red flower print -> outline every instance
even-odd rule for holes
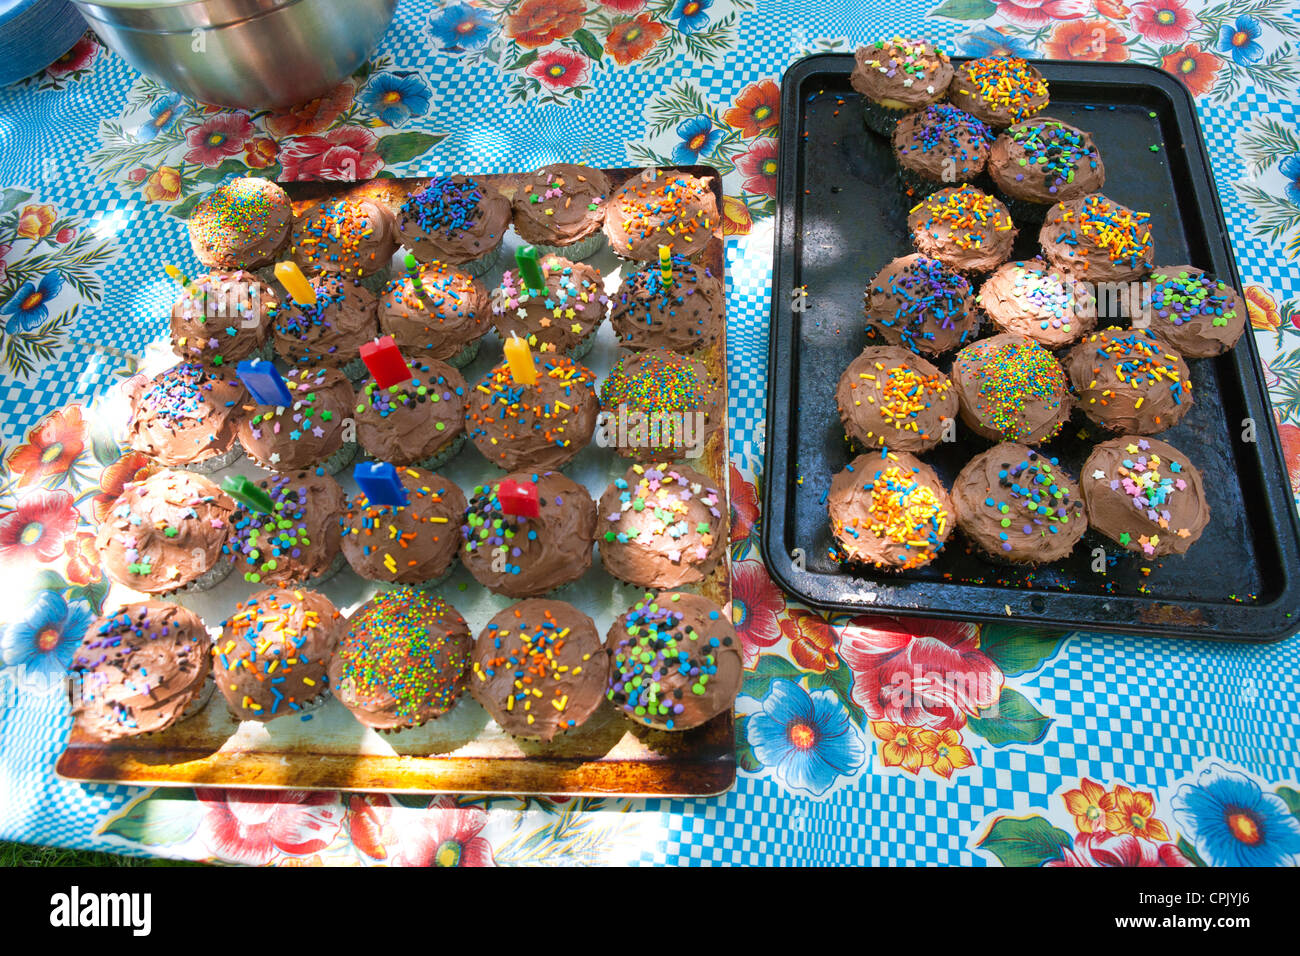
[[[85,424],[80,406],[74,404],[52,413],[27,433],[27,443],[16,448],[8,459],[7,466],[11,473],[19,475],[19,487],[48,482],[55,485],[63,480],[85,449]]]
[[[78,532],[75,536],[68,539],[64,549],[68,559],[67,570],[65,576],[72,584],[82,586],[97,582],[102,579],[102,571],[94,534],[89,532]]]
[[[753,484],[745,481],[737,468],[733,465],[729,465],[730,504],[731,516],[731,543],[739,542],[749,537],[758,521],[760,512],[756,491]]]
[[[555,40],[570,36],[582,26],[586,11],[584,0],[526,0],[506,21],[506,34],[522,47],[534,49],[543,47]]]
[[[1279,431],[1284,455],[1284,459],[1293,493],[1300,494],[1300,427],[1289,423],[1279,424]]]
[[[48,563],[63,553],[68,537],[74,533],[79,520],[72,494],[64,490],[52,491],[40,489],[29,492],[20,499],[14,509],[0,514],[0,567],[32,560]]]
[[[196,788],[195,793],[204,813],[198,831],[202,844],[219,860],[250,865],[266,865],[279,854],[306,855],[326,849],[340,833],[345,813],[337,792],[280,791],[253,791],[234,789]]]
[[[791,657],[801,668],[817,673],[838,669],[840,662],[836,651],[837,637],[836,631],[826,618],[814,612],[791,607],[786,616],[780,619],[781,631],[790,643]]]
[[[488,822],[488,814],[479,807],[459,807],[452,797],[436,797],[425,811],[395,816],[398,833],[398,842],[394,849],[393,864],[403,866],[495,866],[490,842],[479,835]]]
[[[190,148],[185,155],[186,161],[198,163],[208,167],[217,167],[226,159],[241,152],[246,142],[253,136],[255,129],[247,116],[239,113],[228,112],[214,115],[188,130],[186,138]]]
[[[271,165],[276,161],[278,154],[278,146],[274,140],[266,137],[258,137],[253,139],[245,146],[244,155],[244,162],[251,168],[265,168]]]
[[[157,471],[158,467],[146,456],[140,452],[130,451],[105,468],[101,473],[99,481],[101,492],[92,499],[92,509],[96,522],[101,523],[107,519],[113,507],[128,483],[140,481]]]
[[[1130,13],[1129,7],[1120,0],[1095,0],[1095,10],[1101,15],[1110,19],[1123,20],[1127,19]]]
[[[1044,44],[1044,52],[1050,58],[1113,62],[1126,61],[1128,57],[1124,34],[1111,23],[1101,20],[1082,20],[1056,25],[1052,35]]]
[[[12,249],[12,244],[8,243],[0,243],[0,284],[3,284],[7,277],[7,256]]]
[[[612,27],[607,37],[604,47],[605,52],[611,55],[620,66],[625,66],[644,56],[667,32],[667,28],[651,19],[649,15],[643,14],[633,19],[618,23]]]
[[[1181,50],[1163,57],[1161,63],[1162,68],[1178,77],[1195,96],[1204,95],[1213,88],[1216,76],[1222,66],[1222,61],[1212,53],[1202,50],[1198,44],[1192,43]]]
[[[281,181],[323,180],[352,181],[372,179],[384,168],[384,160],[375,150],[377,139],[374,134],[360,127],[341,127],[323,135],[299,136],[284,142],[280,154],[282,169]]]
[[[557,49],[547,53],[526,68],[525,72],[549,88],[555,90],[571,88],[586,80],[588,73],[588,59],[580,54],[562,49]]]
[[[263,121],[264,128],[277,140],[320,133],[330,128],[351,105],[356,90],[350,81],[345,81],[332,91],[297,107],[272,112]]]
[[[85,69],[92,63],[99,48],[97,43],[88,35],[84,35],[74,46],[47,67],[47,71],[50,75],[59,77]]]
[[[743,189],[752,194],[776,197],[776,184],[778,143],[775,139],[767,138],[754,144],[750,150],[738,159],[737,166],[744,177]]]
[[[1200,26],[1200,21],[1186,6],[1183,0],[1148,0],[1132,5],[1132,26],[1142,36],[1157,43],[1180,44],[1186,41],[1191,30]]]
[[[871,720],[936,730],[961,729],[968,719],[998,701],[1004,678],[1000,669],[978,649],[979,631],[974,624],[949,621],[865,616],[855,619],[842,630],[839,653],[854,675],[852,697]]]
[[[369,858],[383,860],[388,858],[388,848],[396,839],[391,823],[393,805],[390,797],[385,794],[354,794],[349,797],[347,807],[347,827],[353,846]]]
[[[1090,0],[996,0],[998,13],[1009,21],[1031,26],[1040,26],[1054,20],[1067,20],[1079,18],[1087,14],[1091,7]]]
[[[1050,867],[1188,867],[1193,866],[1172,843],[1153,844],[1139,839],[1130,834],[1118,835],[1103,831],[1079,833],[1075,838],[1073,846],[1064,850],[1062,858],[1047,861],[1044,865]]]
[[[749,138],[777,128],[779,124],[779,113],[780,93],[779,88],[773,80],[765,79],[749,86],[737,97],[732,108],[725,111],[723,118],[727,124],[740,130],[742,137]]]
[[[723,234],[727,236],[742,236],[750,234],[753,224],[753,219],[748,207],[741,198],[730,196],[724,196],[723,200],[722,217]]]
[[[75,227],[67,226],[58,231],[55,235],[55,241],[61,244],[66,244],[76,237],[78,231]]]
[[[647,0],[598,0],[600,5],[616,12],[630,15],[638,12],[643,9],[646,4]]]
[[[781,628],[776,616],[786,607],[784,597],[771,580],[761,562],[756,560],[743,560],[733,564],[732,596],[733,620],[742,643],[744,666],[751,666],[763,648],[770,647],[781,638]]]

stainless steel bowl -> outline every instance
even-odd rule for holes
[[[202,102],[251,109],[281,107],[307,102],[337,86],[376,48],[392,19],[398,0],[180,0],[146,3],[136,0],[73,0],[101,39],[137,69]]]

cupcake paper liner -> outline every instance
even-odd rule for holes
[[[498,244],[494,249],[480,257],[461,264],[456,264],[457,269],[467,273],[471,276],[477,278],[489,273],[498,263],[502,255],[502,245]]]
[[[1051,208],[1051,204],[1043,204],[1027,200],[1013,198],[1004,193],[1001,189],[994,187],[993,196],[1005,205],[1014,222],[1019,225],[1040,228],[1044,222],[1047,210]]]
[[[900,119],[913,110],[905,109],[894,109],[880,105],[862,96],[862,110],[864,122],[867,128],[873,132],[886,137],[891,137]]]
[[[575,361],[579,360],[588,354],[594,345],[599,329],[598,325],[582,337],[577,345],[566,352],[566,355]]]
[[[574,261],[580,261],[586,259],[599,252],[605,244],[605,237],[602,230],[598,230],[591,235],[568,246],[543,244],[533,244],[539,256],[554,255]]]
[[[370,374],[369,370],[361,358],[358,357],[345,364],[341,369],[351,382],[355,383],[363,379],[367,378]]]
[[[416,463],[416,466],[431,471],[435,471],[442,465],[454,458],[462,449],[467,439],[467,434],[463,431],[441,449]]]
[[[454,368],[462,368],[472,362],[477,356],[480,350],[481,342],[481,338],[472,341],[463,346],[456,354],[445,361]]]
[[[160,598],[164,598],[186,593],[196,593],[209,590],[225,579],[233,570],[233,563],[225,559],[225,555],[219,555],[217,560],[213,567],[197,577],[185,586],[155,595]]]
[[[951,183],[937,182],[926,178],[918,173],[899,164],[897,168],[897,179],[900,190],[908,202],[914,205],[941,189],[960,184],[956,182]]]
[[[176,466],[183,470],[206,475],[214,473],[227,467],[240,458],[244,452],[241,444],[236,440],[227,452],[212,457],[199,462]]]

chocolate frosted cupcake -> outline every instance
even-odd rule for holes
[[[507,365],[498,365],[472,390],[466,421],[469,438],[488,460],[507,471],[556,469],[567,463],[591,441],[599,411],[594,372],[569,359],[548,354],[534,356],[538,380],[532,385],[516,384]]]
[[[1081,409],[1089,419],[1111,432],[1154,434],[1176,425],[1193,404],[1190,370],[1181,356],[1146,330],[1107,328],[1080,341],[1070,352],[1065,363]]]
[[[1209,522],[1210,510],[1200,473],[1181,452],[1165,442],[1136,435],[1124,435],[1096,446],[1083,466],[1080,480],[1090,527],[1126,548],[1147,558],[1186,553]]]
[[[836,392],[836,402],[847,437],[862,450],[881,448],[919,454],[934,448],[942,441],[947,423],[955,421],[958,409],[957,395],[948,377],[923,358],[902,347],[867,347],[848,367],[840,378]]]
[[[291,366],[323,366],[340,369],[354,381],[366,374],[366,369],[360,358],[360,347],[378,335],[377,296],[354,279],[335,272],[324,272],[309,280],[316,294],[316,302],[309,306],[286,297],[274,325],[274,343],[276,354]]]
[[[604,293],[601,273],[592,266],[552,255],[542,257],[540,263],[545,283],[545,290],[531,291],[517,271],[506,270],[492,304],[493,321],[499,335],[504,341],[515,335],[528,341],[531,346],[561,353],[577,360],[589,352],[604,316],[608,298]]]
[[[708,442],[721,426],[725,399],[720,384],[703,363],[664,349],[651,349],[621,357],[601,384],[602,428],[606,444],[616,449],[623,456],[640,460],[696,458],[703,454]]]
[[[893,150],[899,165],[899,175],[905,192],[917,199],[958,182],[968,182],[980,175],[984,170],[994,138],[991,129],[978,119],[947,103],[937,103],[907,114],[900,119],[892,135]]]
[[[675,587],[698,583],[710,575],[726,550],[728,537],[725,495],[705,476],[685,466],[661,463],[651,466],[636,464],[607,488],[598,505],[597,539],[603,564],[610,573],[627,583],[643,587]]]
[[[207,472],[218,470],[237,458],[241,452],[234,439],[247,393],[241,383],[212,375],[200,365],[182,363],[158,375],[147,384],[134,390],[131,415],[127,425],[127,445],[163,465]]]
[[[605,231],[614,252],[625,259],[659,261],[659,246],[667,246],[672,254],[694,259],[703,253],[720,222],[712,177],[699,177],[677,170],[659,170],[649,168],[630,178],[611,198],[607,208]]]
[[[311,710],[327,699],[329,687],[328,671],[330,660],[347,629],[347,622],[325,595],[309,590],[276,588],[259,591],[240,604],[222,626],[222,632],[213,645],[214,677],[232,715],[238,720],[266,721]]]
[[[743,682],[741,643],[727,611],[706,598],[691,593],[651,592],[613,623],[605,641],[610,660],[607,698],[630,719],[650,727],[668,731],[685,731],[699,726],[731,708]]]
[[[1048,210],[1040,234],[1043,255],[1053,266],[1082,280],[1094,283],[1127,281],[1144,278],[1151,270],[1154,259],[1154,247],[1151,234],[1149,213],[1131,210],[1098,194],[1056,203]]]
[[[874,278],[863,295],[868,343],[901,346],[918,353],[936,355],[965,344],[978,334],[980,319],[975,307],[975,298],[969,280],[935,260],[915,254],[895,259]]]
[[[696,265],[684,256],[674,255],[671,260],[672,279],[665,283],[659,263],[648,263],[625,275],[611,302],[610,320],[622,346],[629,349],[669,348],[683,353],[710,347],[723,335],[725,311],[725,294],[720,279],[706,266]]]
[[[238,425],[238,438],[245,452],[262,467],[278,471],[297,471],[319,465],[329,474],[335,474],[355,457],[356,441],[344,438],[354,431],[348,425],[354,404],[353,388],[345,375],[335,368],[302,368],[287,372],[283,379],[294,401],[289,407],[245,405],[245,414]]]
[[[994,442],[1018,442],[1029,445],[1037,445],[1055,436],[1070,416],[1071,400],[1066,373],[1054,356],[1035,341],[1019,335],[1002,333],[972,344],[958,353],[950,373],[957,392],[962,420],[978,435]]]
[[[345,505],[345,495],[338,482],[321,470],[271,475],[256,484],[271,497],[273,511],[264,514],[239,503],[231,519],[231,532],[223,550],[247,582],[269,586],[318,585],[342,566],[338,517]]]
[[[883,455],[877,451],[859,456],[833,477],[826,500],[834,546],[830,556],[840,562],[891,571],[917,568],[933,562],[944,546],[954,527],[953,506],[943,485],[934,470],[909,453],[891,451]]]
[[[338,699],[365,726],[385,732],[417,727],[450,711],[464,690],[473,644],[468,625],[454,607],[438,597],[418,588],[400,588],[377,595],[351,615],[346,633],[330,666],[330,682]]]
[[[1041,259],[1005,263],[981,285],[977,301],[998,331],[1025,336],[1050,349],[1063,348],[1095,328],[1097,315],[1097,301],[1089,286],[1051,268]]]
[[[535,245],[540,253],[558,255],[574,261],[584,259],[598,251],[603,243],[602,227],[605,219],[606,203],[613,187],[603,171],[585,166],[567,163],[554,163],[517,177],[512,204],[514,228],[526,242]]]
[[[558,735],[577,729],[597,710],[605,695],[610,660],[593,621],[568,603],[531,598],[495,614],[474,644],[469,691],[504,731],[518,738],[550,742]]]
[[[207,590],[226,576],[232,567],[222,557],[235,502],[207,478],[186,471],[164,470],[153,473],[140,482],[128,483],[97,531],[96,546],[108,576],[129,589],[149,594],[170,594],[184,588]]]
[[[1047,107],[1050,99],[1048,85],[1038,70],[1024,59],[1017,57],[989,56],[957,65],[949,91],[949,98],[958,107],[970,113],[991,127],[1001,129],[1029,119]]]
[[[271,326],[278,310],[278,297],[271,287],[251,273],[237,270],[211,272],[198,277],[182,293],[172,308],[170,322],[172,349],[182,361],[198,364],[214,374],[232,378],[239,362],[248,358],[266,357]]]
[[[405,356],[412,378],[384,389],[370,378],[357,386],[355,411],[358,443],[371,457],[398,465],[413,465],[432,470],[454,457],[465,441],[465,414],[468,407],[468,387],[460,373],[443,361]]]
[[[398,239],[420,262],[440,261],[458,266],[473,277],[489,272],[499,258],[502,239],[511,222],[511,203],[485,181],[457,175],[432,178],[427,186],[409,195],[399,208]]]
[[[1189,265],[1155,268],[1143,297],[1143,317],[1156,338],[1185,357],[1193,358],[1212,357],[1231,350],[1245,330],[1247,311],[1239,296],[1229,284]]]
[[[289,242],[293,213],[288,195],[279,185],[267,179],[244,177],[219,185],[204,197],[189,216],[188,225],[192,248],[199,261],[210,269],[254,270],[274,262]]]
[[[974,457],[962,470],[954,483],[951,494],[958,527],[977,548],[996,559],[1016,564],[1043,564],[1067,557],[1088,527],[1083,502],[1074,479],[1060,467],[1059,461],[1019,443],[1002,443]]]
[[[1105,167],[1089,133],[1056,119],[1041,116],[1010,126],[994,142],[989,160],[989,173],[1015,220],[1034,224],[1041,223],[1048,207],[1057,202],[1072,200],[1100,191],[1105,181]]]
[[[946,53],[927,41],[906,39],[897,36],[887,40],[883,39],[855,50],[855,67],[850,77],[852,88],[861,94],[864,120],[869,129],[886,136],[893,134],[896,125],[911,112],[932,105],[943,98],[953,77],[953,67]]]
[[[386,270],[397,247],[395,215],[388,207],[374,200],[345,198],[309,206],[295,218],[289,253],[307,276],[323,271],[336,271],[357,280]]]
[[[405,506],[372,504],[365,494],[358,491],[350,498],[346,510],[339,519],[342,550],[350,566],[363,579],[429,587],[442,581],[451,570],[461,542],[460,530],[466,509],[466,499],[460,488],[448,479],[418,468],[404,467],[395,470],[409,500]]]
[[[1017,231],[1005,207],[997,200],[970,184],[942,189],[924,199],[909,212],[908,226],[913,242],[919,253],[963,274],[978,274],[992,271],[1009,258]]]
[[[408,273],[389,282],[381,294],[378,313],[380,332],[391,336],[400,349],[408,353],[439,360],[459,368],[469,363],[478,353],[481,338],[491,326],[488,292],[482,283],[466,272],[436,260],[419,266],[415,275]]]
[[[200,708],[210,692],[210,640],[201,618],[178,604],[151,600],[122,606],[114,613],[100,617],[90,626],[73,656],[71,671],[78,683],[71,713],[77,725],[91,736],[104,742],[163,730]]]

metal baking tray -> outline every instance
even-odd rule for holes
[[[386,736],[366,729],[335,699],[305,719],[292,715],[264,724],[237,721],[228,714],[223,698],[216,693],[199,714],[157,734],[105,744],[91,739],[75,727],[55,769],[61,777],[77,780],[163,786],[200,784],[239,787],[502,794],[694,796],[719,794],[732,786],[737,772],[731,711],[694,730],[675,734],[636,726],[605,704],[584,726],[548,745],[519,741],[504,733],[467,693],[449,714],[417,728]],[[613,579],[595,556],[589,573],[557,595],[592,616],[601,634],[644,592]],[[331,196],[356,195],[396,202],[429,180],[383,178],[358,184],[308,183],[286,185],[297,209]],[[510,599],[488,593],[460,566],[437,591],[462,613],[475,636]],[[591,443],[564,471],[596,496],[628,466],[613,451]],[[236,572],[211,591],[179,597],[211,626],[218,625],[254,589]],[[439,472],[466,490],[504,474],[469,445]],[[379,588],[345,568],[318,589],[349,614]],[[714,480],[725,495],[728,477],[727,427],[723,426],[691,465]],[[609,322],[603,323],[592,351],[581,361],[603,379],[620,352]],[[490,330],[475,361],[461,371],[469,383],[478,382],[503,353],[496,334]],[[695,589],[724,606],[731,600],[729,551],[716,572]],[[587,260],[601,271],[611,293],[628,267],[606,249]],[[724,259],[721,235],[716,233],[699,260],[723,278]],[[705,353],[695,353],[726,386],[725,341]],[[501,264],[481,280],[492,289],[522,242],[511,229]],[[147,371],[151,374],[176,362],[165,340]],[[219,483],[226,473],[265,475],[243,458],[213,477]],[[136,598],[116,584],[104,604],[108,609]],[[676,167],[713,177],[721,210],[721,176],[709,167]],[[640,169],[606,169],[616,188]],[[349,495],[356,489],[348,466],[337,476]],[[508,191],[506,175],[482,176]]]
[[[869,611],[981,621],[1013,619],[1046,627],[1258,641],[1276,640],[1300,630],[1297,570],[1300,565],[1300,529],[1255,343],[1250,332],[1227,356],[1190,362],[1196,402],[1181,424],[1157,436],[1187,453],[1203,473],[1212,512],[1211,523],[1187,555],[1152,562],[1128,554],[1090,531],[1069,558],[1034,570],[997,566],[971,553],[956,533],[935,563],[912,572],[858,576],[829,559],[831,539],[824,498],[832,476],[850,460],[833,397],[839,375],[866,344],[861,294],[872,277],[893,258],[913,251],[905,226],[910,202],[895,181],[896,164],[888,140],[864,129],[858,96],[849,85],[853,56],[821,53],[796,62],[784,75],[769,366],[762,551],[773,580],[792,595],[814,607],[859,613]],[[1122,203],[1152,213],[1157,265],[1193,263],[1241,287],[1191,96],[1174,77],[1146,65],[1035,62],[1052,87],[1047,113],[1091,132],[1107,166],[1106,195]],[[1058,438],[1044,447],[1077,476],[1091,446],[1105,438],[1077,411]],[[960,427],[958,440],[925,455],[949,487],[964,463],[990,445]],[[1012,258],[1030,258],[1037,248],[1037,230],[1021,229]],[[1104,574],[1093,571],[1094,547],[1106,548]],[[806,287],[805,312],[794,311],[792,295]],[[1255,442],[1245,441],[1246,419],[1253,421]]]

